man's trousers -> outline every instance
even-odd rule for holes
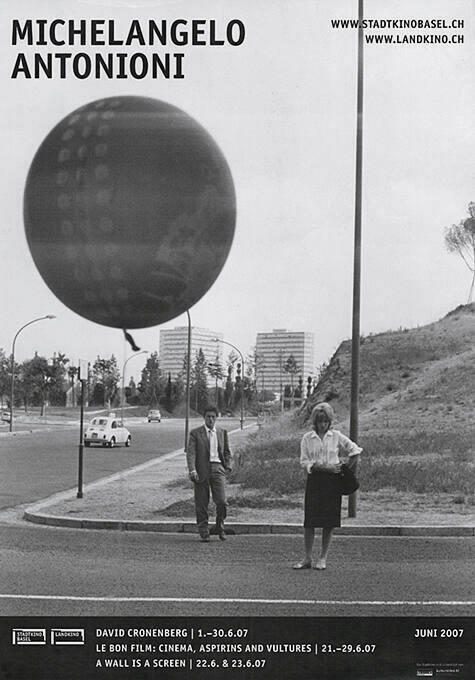
[[[200,532],[207,531],[209,518],[208,511],[211,489],[212,499],[216,506],[216,525],[219,526],[224,522],[227,514],[227,510],[225,486],[226,481],[225,470],[221,463],[210,463],[211,469],[209,479],[202,482],[194,482],[194,495],[197,524]]]

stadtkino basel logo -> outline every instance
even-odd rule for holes
[[[12,630],[12,643],[15,645],[46,645],[46,629],[34,628],[20,628]]]

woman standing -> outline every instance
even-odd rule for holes
[[[334,528],[341,526],[341,495],[338,476],[343,460],[350,469],[354,468],[357,460],[356,456],[360,454],[362,449],[339,431],[331,428],[335,413],[329,404],[323,402],[316,405],[311,414],[313,430],[304,434],[301,443],[300,463],[307,473],[304,507],[304,534],[305,556],[303,560],[293,565],[293,569],[307,569],[312,567],[312,555],[316,527],[322,528],[321,550],[314,568],[321,570],[326,568],[326,560]]]

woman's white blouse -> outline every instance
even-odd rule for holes
[[[312,466],[315,462],[322,464],[336,464],[340,462],[342,457],[358,455],[363,449],[353,442],[347,437],[337,430],[329,429],[322,439],[313,430],[304,434],[301,441],[301,446],[300,465],[309,473]]]

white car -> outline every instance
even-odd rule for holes
[[[100,416],[92,419],[85,432],[84,437],[84,444],[87,448],[92,444],[96,444],[113,448],[114,446],[123,444],[128,448],[131,444],[131,435],[128,429],[124,427],[122,421],[114,416]]]
[[[159,410],[157,409],[153,409],[148,412],[148,417],[147,415],[148,421],[149,423],[153,421],[161,422],[161,414]]]

